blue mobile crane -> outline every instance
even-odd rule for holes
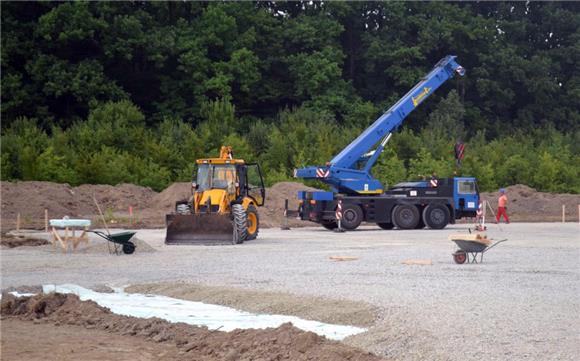
[[[318,180],[330,185],[332,191],[298,191],[299,206],[298,215],[300,219],[319,223],[327,229],[338,228],[335,213],[339,200],[342,207],[341,227],[347,230],[355,230],[362,222],[375,223],[383,229],[399,228],[404,229],[428,228],[441,229],[463,217],[474,217],[479,203],[479,194],[475,177],[457,177],[445,179],[439,179],[434,182],[422,181],[400,183],[385,191],[380,181],[374,178],[370,172],[392,135],[399,127],[408,115],[446,81],[457,75],[464,76],[466,70],[455,61],[456,56],[447,56],[439,61],[431,71],[404,96],[329,162],[324,166],[313,166],[294,170],[294,176],[298,178]]]

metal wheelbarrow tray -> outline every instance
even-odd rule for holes
[[[121,245],[123,253],[128,254],[133,254],[137,246],[132,242],[130,240],[137,232],[126,231],[124,232],[109,234],[99,231],[89,231],[94,233],[108,241],[115,244]],[[115,253],[118,253],[116,247],[115,249]]]
[[[456,264],[473,263],[480,263],[483,261],[483,257],[484,253],[488,251],[492,248],[501,243],[507,241],[507,239],[500,240],[491,244],[487,244],[480,242],[472,240],[454,239],[450,239],[456,244],[459,249],[454,253],[452,255],[454,260]],[[478,254],[480,255],[479,262],[477,258]]]

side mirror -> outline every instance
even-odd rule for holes
[[[195,191],[196,190],[200,187],[199,186],[196,182],[192,182],[192,187]]]

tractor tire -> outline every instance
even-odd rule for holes
[[[333,230],[337,228],[338,226],[339,225],[335,222],[337,221],[324,221],[320,223],[325,229],[329,230]]]
[[[247,226],[248,224],[246,211],[240,203],[232,205],[233,229],[234,227],[233,234],[232,244],[240,244],[244,242],[247,238]]]
[[[347,230],[355,230],[362,223],[363,217],[363,212],[359,205],[352,204],[347,204],[343,206],[343,216],[341,222],[341,227]]]
[[[392,223],[384,222],[386,223],[377,223],[377,224],[381,229],[388,230],[392,230],[394,228],[394,224]]]
[[[422,217],[424,222],[429,228],[434,229],[442,229],[446,227],[450,220],[450,213],[448,208],[444,205],[432,204],[424,208]]]
[[[415,205],[400,204],[395,207],[393,211],[393,216],[392,218],[397,227],[401,229],[415,229],[419,223],[420,217],[419,211]]]
[[[257,238],[259,231],[259,217],[257,209],[254,205],[249,205],[246,211],[247,215],[247,234],[246,241],[253,240]]]

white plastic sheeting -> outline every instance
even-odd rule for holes
[[[43,292],[48,293],[52,292],[76,294],[82,300],[91,300],[117,314],[143,318],[157,317],[173,323],[179,322],[206,327],[211,330],[231,331],[235,329],[254,329],[275,328],[284,323],[290,322],[296,327],[306,331],[310,331],[333,340],[341,340],[349,336],[365,332],[366,329],[352,326],[336,325],[307,320],[292,316],[260,314],[252,314],[227,307],[177,299],[164,296],[126,293],[121,289],[116,289],[114,293],[99,293],[73,284],[43,286]]]

